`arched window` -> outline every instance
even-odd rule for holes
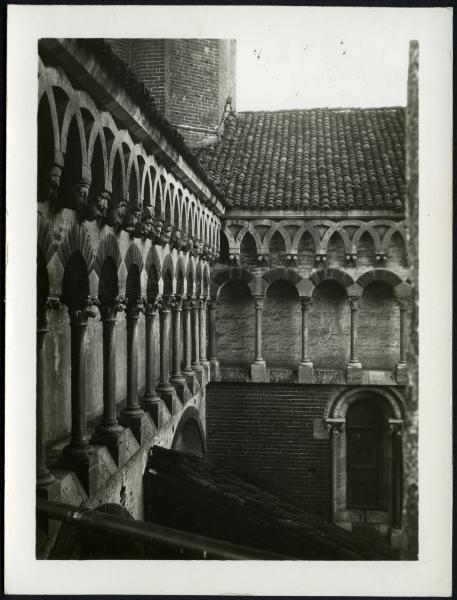
[[[347,496],[346,501],[347,509],[382,509],[382,489],[384,465],[385,461],[383,443],[383,417],[382,413],[377,405],[363,400],[358,400],[350,406],[346,416],[346,439],[347,447],[346,462],[347,484],[346,492]]]

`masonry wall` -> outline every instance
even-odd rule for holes
[[[325,407],[344,388],[339,386],[271,384],[212,383],[207,386],[207,446],[209,458],[218,465],[232,470],[249,481],[267,489],[313,513],[329,517],[330,456],[328,434],[323,422]]]

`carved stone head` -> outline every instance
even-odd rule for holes
[[[169,245],[171,238],[173,227],[169,224],[164,227],[164,228],[162,232],[161,239],[161,244],[164,245],[168,243]]]
[[[86,179],[82,178],[73,187],[71,192],[72,198],[72,204],[80,217],[84,217],[86,212],[89,192],[90,185],[90,181]]]
[[[108,207],[110,196],[108,192],[104,191],[100,191],[99,193],[93,196],[89,197],[86,214],[85,218],[89,221],[97,220],[102,219],[105,215],[106,211]]]
[[[163,228],[163,221],[160,219],[156,217],[153,222],[152,238],[151,236],[151,238],[154,244],[160,244],[162,230]]]
[[[182,243],[181,236],[181,231],[178,229],[173,229],[171,235],[171,245],[179,251],[181,248]]]
[[[125,200],[121,200],[110,209],[107,215],[106,219],[106,223],[111,226],[117,231],[121,229],[127,208],[127,203]]]
[[[123,226],[124,230],[128,232],[132,237],[135,233],[138,222],[141,217],[141,210],[139,206],[135,204],[129,204],[125,214]]]
[[[154,220],[151,207],[146,206],[143,210],[140,231],[140,236],[144,239],[150,238],[152,236],[154,228]]]
[[[39,200],[44,202],[48,201],[51,207],[56,207],[58,202],[58,197],[60,185],[61,178],[61,174],[62,170],[58,165],[53,165],[50,169],[46,174],[44,178],[42,189],[42,196]]]

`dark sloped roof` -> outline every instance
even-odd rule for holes
[[[403,209],[405,157],[404,109],[400,107],[388,108],[352,109],[318,109],[271,112],[255,112],[233,113],[225,119],[223,136],[220,142],[196,151],[203,167],[214,183],[224,191],[227,206],[245,209]]]
[[[307,513],[300,507],[286,503],[273,494],[250,483],[230,472],[217,467],[206,458],[154,446],[149,454],[145,483],[145,494],[146,520],[159,524],[233,543],[306,560],[376,560],[393,559],[393,554],[388,548],[351,533],[317,516]]]

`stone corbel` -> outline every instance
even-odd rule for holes
[[[315,260],[316,264],[318,265],[325,266],[326,260],[326,253],[318,252],[320,253],[316,253]]]
[[[298,257],[296,253],[289,253],[291,254],[287,254],[287,260],[293,264],[296,264],[298,259]]]
[[[108,210],[104,221],[107,225],[112,227],[116,233],[120,232],[122,228],[127,209],[127,203],[125,200],[121,200],[110,208]]]
[[[240,264],[240,256],[238,253],[234,253],[229,255],[229,261],[235,265],[239,266]]]
[[[400,419],[389,418],[388,421],[388,430],[391,435],[397,437],[401,437],[402,435],[402,431],[403,421],[404,420]]]
[[[356,253],[352,253],[350,254],[346,254],[346,266],[350,267],[351,266],[356,266],[357,262],[357,255]]]
[[[86,219],[88,208],[88,202],[89,192],[91,181],[85,178],[81,178],[77,183],[75,183],[71,191],[72,200],[72,204],[79,220],[82,221]]]
[[[376,263],[380,265],[384,265],[386,263],[387,257],[386,253],[382,251],[376,253]]]
[[[345,419],[340,417],[341,418],[326,418],[325,421],[326,427],[328,431],[330,436],[334,438],[343,433],[345,429]]]
[[[138,224],[141,217],[141,209],[139,205],[135,203],[129,203],[124,217],[123,224],[123,229],[130,235],[130,239],[136,236],[138,237],[140,234],[138,230]]]
[[[53,164],[47,173],[43,177],[42,184],[39,196],[39,202],[49,202],[50,208],[52,211],[56,212],[59,207],[59,192],[62,172],[62,168],[58,164]]]
[[[261,253],[257,255],[257,260],[261,265],[262,263],[266,264],[268,260],[268,255],[266,254]]]

